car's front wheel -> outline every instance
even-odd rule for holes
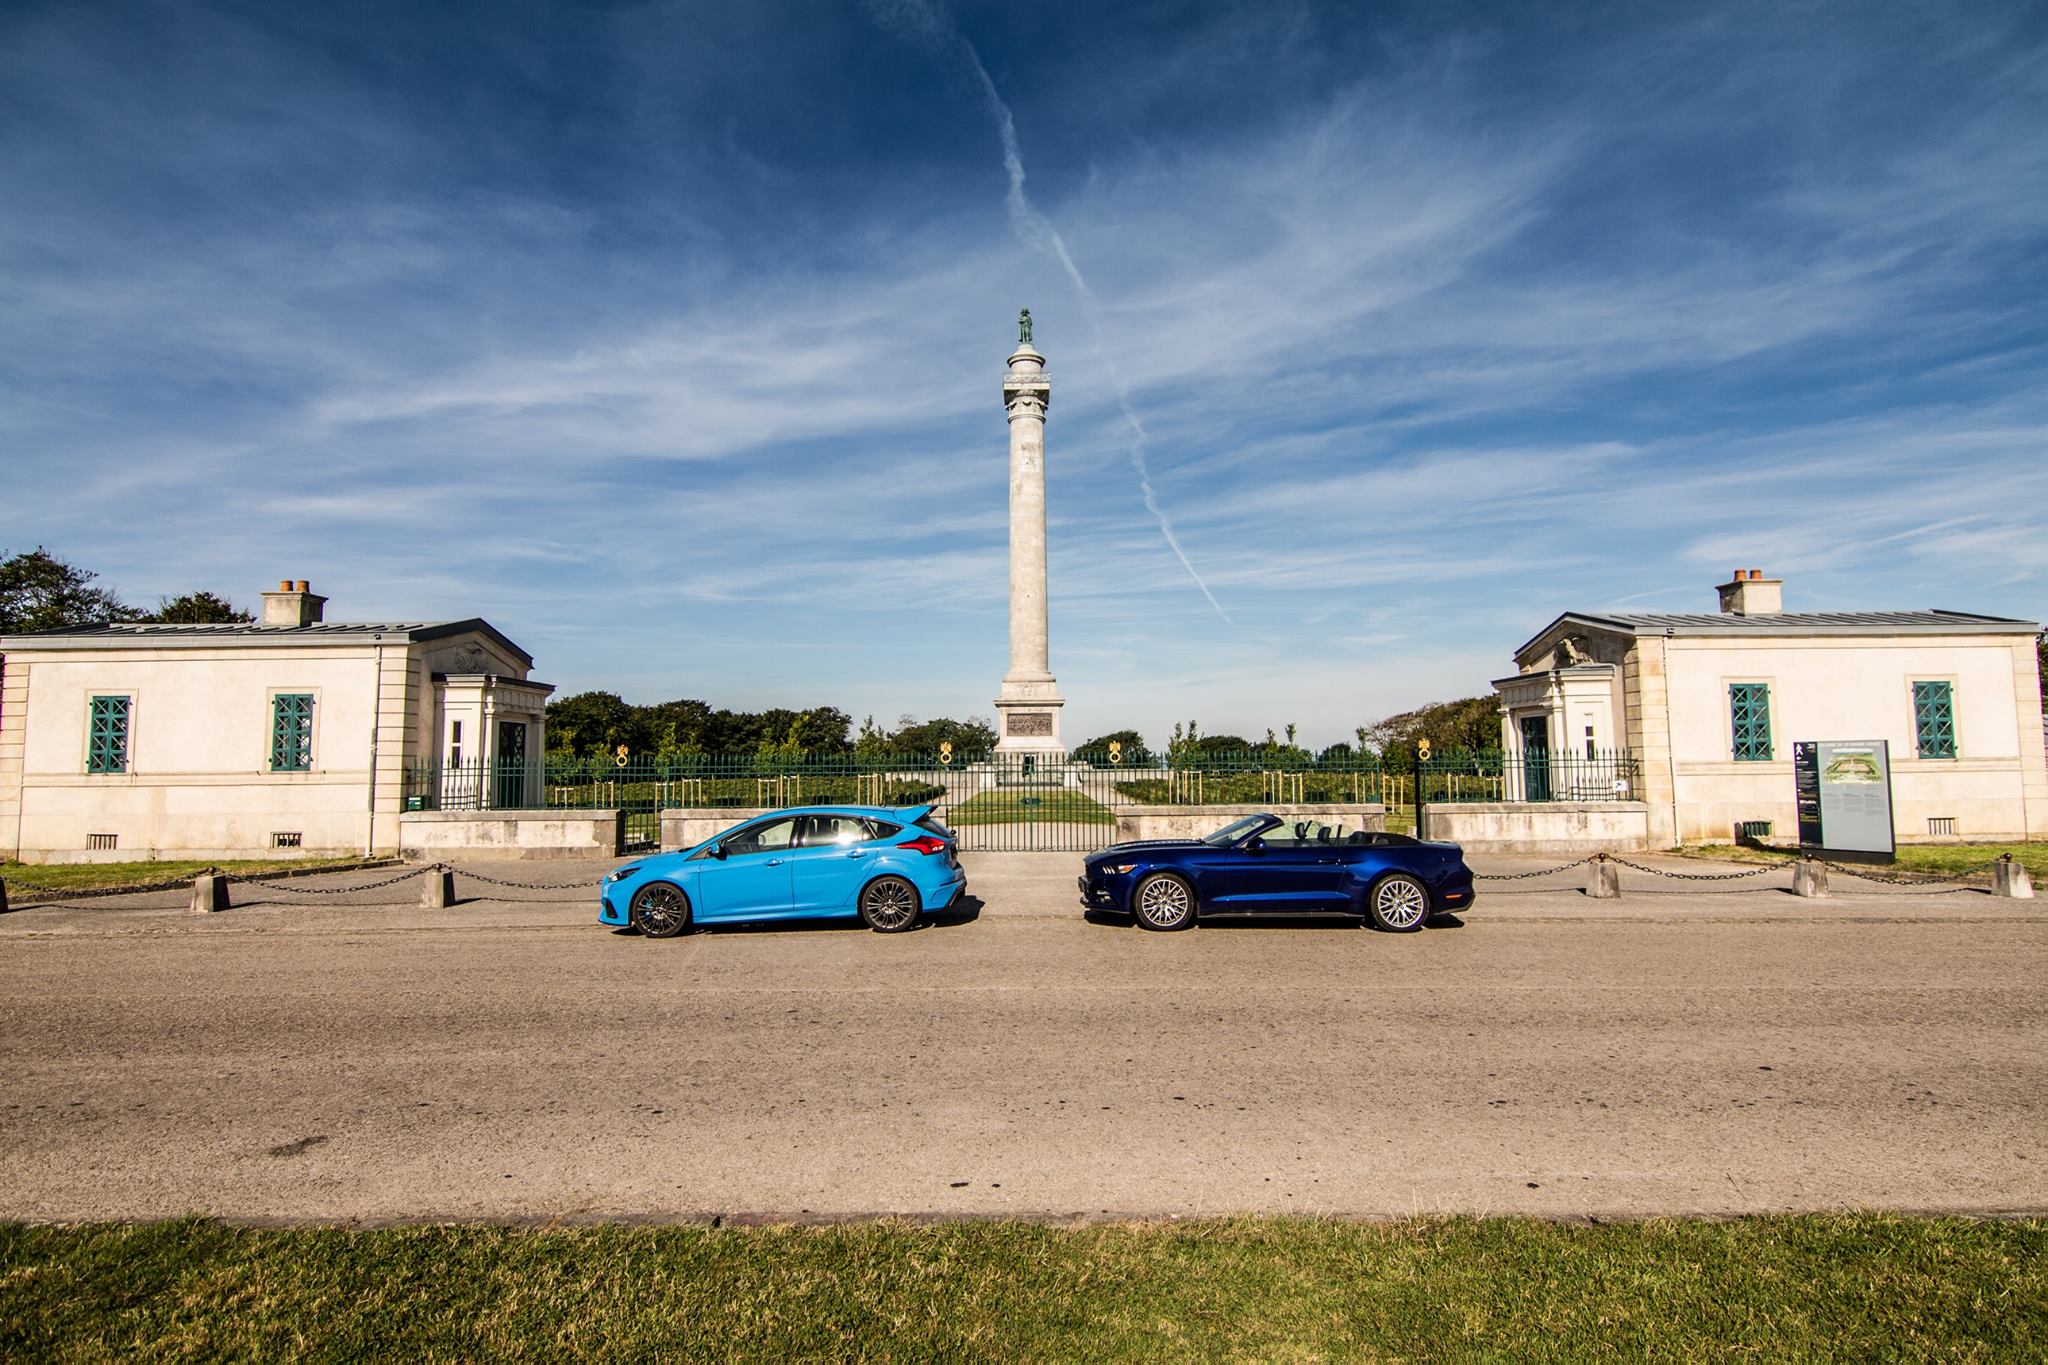
[[[906,931],[915,923],[919,909],[919,895],[914,885],[903,878],[889,876],[876,879],[864,888],[859,899],[859,913],[864,923],[872,930],[886,933]]]
[[[1420,929],[1430,914],[1430,899],[1426,887],[1416,878],[1407,874],[1397,873],[1383,878],[1373,886],[1368,894],[1367,906],[1369,917],[1376,927],[1389,932],[1412,932]]]
[[[1155,873],[1141,881],[1135,889],[1133,897],[1134,914],[1139,924],[1146,929],[1157,931],[1181,930],[1191,926],[1195,918],[1195,896],[1192,888],[1186,880],[1172,873]]]
[[[689,927],[691,922],[691,909],[687,896],[677,887],[667,882],[649,882],[636,892],[630,905],[630,920],[649,938],[664,938],[676,936]]]

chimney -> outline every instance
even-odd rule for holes
[[[1717,586],[1721,613],[1748,616],[1776,615],[1782,613],[1782,579],[1766,579],[1761,569],[1735,569],[1730,582]]]
[[[326,598],[312,593],[307,580],[281,580],[276,591],[263,593],[262,625],[271,626],[304,626],[321,622]]]

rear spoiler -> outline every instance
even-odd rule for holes
[[[936,805],[926,804],[926,805],[897,808],[895,812],[905,823],[914,823],[918,820],[933,813],[936,809]]]

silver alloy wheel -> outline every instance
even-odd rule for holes
[[[1165,930],[1183,927],[1193,916],[1193,899],[1187,884],[1177,877],[1167,874],[1158,874],[1148,878],[1137,890],[1137,916],[1146,927]]]
[[[649,938],[664,938],[676,935],[689,923],[689,904],[680,889],[667,883],[655,882],[642,887],[633,898],[630,917]]]
[[[1429,905],[1427,894],[1419,882],[1405,875],[1387,877],[1373,891],[1374,918],[1383,927],[1397,932],[1417,928],[1428,915]]]
[[[861,903],[862,918],[873,929],[884,932],[892,932],[906,928],[917,917],[918,899],[915,889],[909,882],[893,877],[885,877],[873,882],[863,891]]]

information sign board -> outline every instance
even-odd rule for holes
[[[1795,799],[1801,846],[1834,855],[1890,860],[1896,855],[1887,744],[1883,740],[1860,741],[1801,741],[1794,744]]]

